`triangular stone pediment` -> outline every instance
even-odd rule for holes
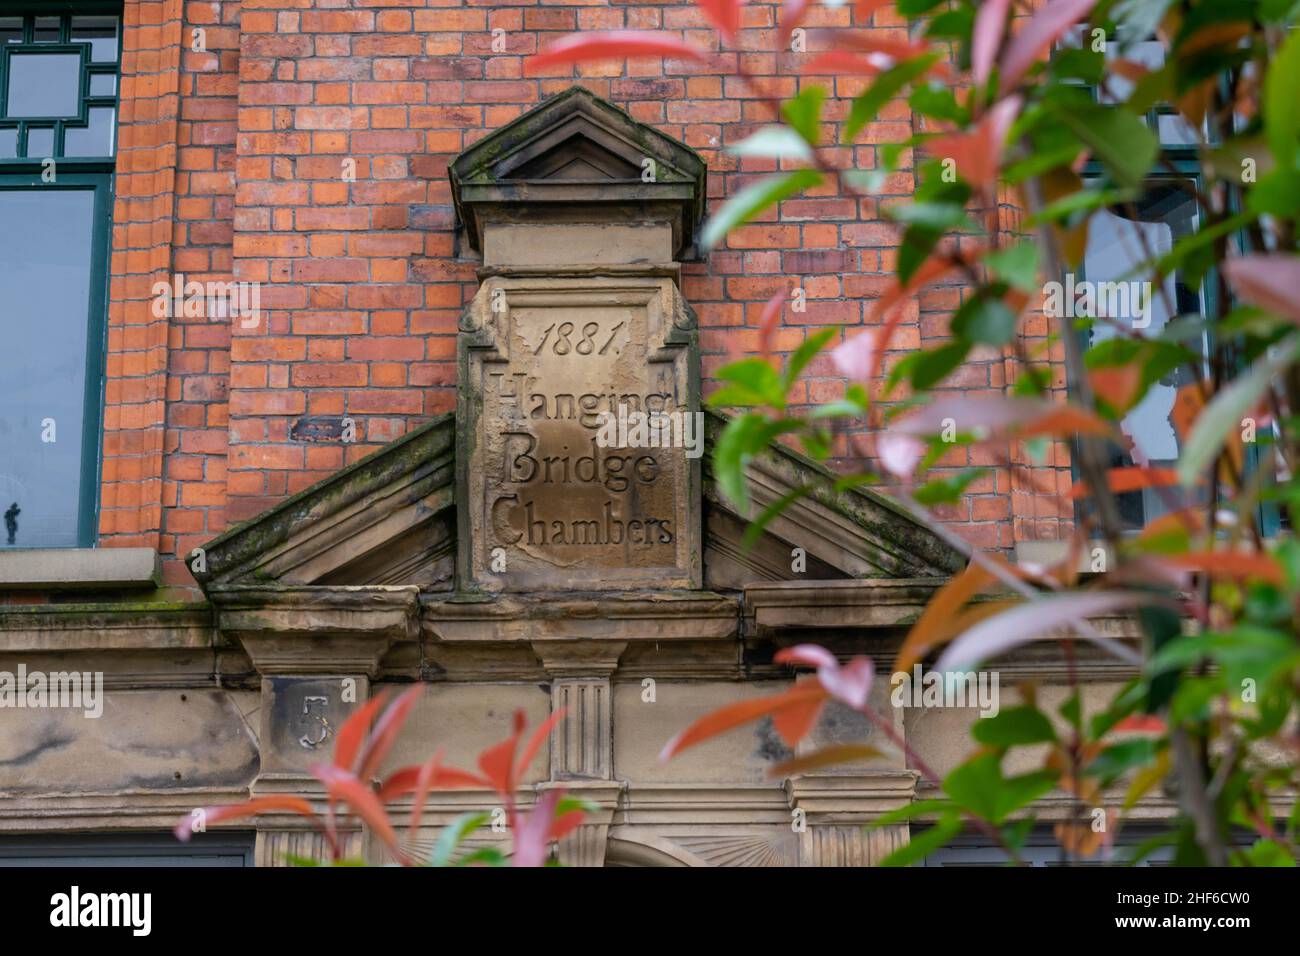
[[[549,99],[467,149],[451,165],[449,171],[458,215],[472,249],[481,249],[482,220],[509,204],[523,203],[530,207],[555,203],[579,206],[656,203],[677,210],[674,231],[681,246],[689,246],[704,208],[705,163],[697,153],[581,87],[573,87]]]
[[[314,586],[415,585],[424,593],[456,593],[455,416],[448,413],[217,538],[203,548],[203,568],[194,574],[205,588],[255,585]],[[745,541],[748,521],[720,491],[710,475],[713,444],[726,420],[709,412],[703,471],[704,590],[730,592],[761,581],[940,578],[962,567],[962,557],[882,495],[862,491],[833,492],[825,469],[779,444],[747,466],[754,515],[800,486],[813,489],[767,525],[755,542]],[[793,571],[793,549],[801,549],[805,561],[800,572]]]

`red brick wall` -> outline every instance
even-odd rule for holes
[[[725,71],[738,60],[783,97],[797,90],[810,55],[776,51],[778,2],[747,4],[738,48],[720,58],[717,73],[651,59],[523,75],[524,57],[574,30],[665,29],[716,50],[719,39],[687,2],[513,3],[437,0],[193,0],[163,3],[127,1],[127,67],[142,74],[125,80],[114,268],[113,324],[120,337],[110,359],[110,427],[101,529],[106,545],[155,539],[166,555],[178,556],[454,405],[456,319],[476,288],[475,261],[458,255],[446,167],[460,150],[575,81],[702,152],[708,163],[711,205],[773,168],[771,161],[739,160],[722,150],[772,119],[764,103]],[[809,299],[806,312],[788,314],[774,341],[779,352],[795,349],[810,328],[861,325],[893,272],[894,231],[881,221],[877,198],[845,197],[826,185],[733,233],[725,247],[685,269],[684,292],[700,317],[705,380],[730,357],[757,349],[759,315],[774,290],[801,286]],[[1017,540],[1059,536],[1060,507],[1031,489],[1069,480],[1063,450],[1055,466],[988,476],[946,516],[979,546],[1008,548]],[[251,330],[204,318],[167,320],[166,375],[158,368],[158,327],[141,292],[167,259],[185,277],[262,282],[262,323]],[[962,288],[941,285],[911,301],[891,357],[942,342]],[[841,158],[865,169],[876,164],[876,144],[907,138],[918,123],[903,100],[891,104]],[[1009,356],[989,353],[954,376],[948,388],[1001,391],[1008,382]],[[818,6],[808,25],[852,26],[906,36],[905,27],[887,11],[858,24],[850,5],[833,10]],[[292,433],[310,416],[353,419],[359,441],[303,440]],[[802,399],[821,402],[842,393],[845,384],[824,357],[813,364]],[[861,81],[821,77],[832,90],[828,115],[842,118]],[[840,457],[871,453],[868,429],[840,439]],[[910,195],[913,175],[906,170],[891,178],[882,200]],[[961,451],[946,465],[998,464],[1003,456]],[[188,582],[186,569],[172,560],[167,579]],[[493,30],[504,31],[505,52],[492,52]],[[1031,326],[1030,347],[1043,346],[1045,329]],[[205,52],[191,51],[195,28],[203,30]],[[158,401],[165,377],[165,436]],[[1014,226],[1015,208],[1003,209],[1003,225]],[[344,178],[344,161],[355,163],[355,180]]]

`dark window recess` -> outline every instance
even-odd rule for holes
[[[188,843],[182,843],[169,833],[88,834],[0,837],[0,867],[252,867],[255,834],[250,832],[196,834]]]

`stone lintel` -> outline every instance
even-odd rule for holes
[[[811,774],[795,776],[785,782],[790,808],[804,810],[809,825],[828,824],[860,824],[910,803],[915,799],[918,774],[910,770],[885,770],[858,774]]]
[[[708,592],[677,591],[599,595],[588,592],[541,594],[501,594],[494,600],[425,600],[420,621],[424,632],[440,642],[523,642],[535,645],[552,642],[600,640],[618,642],[735,641],[739,634],[739,602],[734,598]]]
[[[399,638],[413,638],[417,634],[418,586],[336,586],[330,587],[274,588],[238,587],[209,589],[209,597],[216,608],[220,629],[240,641],[259,673],[266,675],[375,675],[380,658]]]

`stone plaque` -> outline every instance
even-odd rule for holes
[[[692,317],[671,277],[635,274],[603,277],[493,276],[484,282],[466,313],[461,328],[458,470],[463,502],[459,526],[461,585],[484,590],[578,590],[700,587],[699,457],[703,447]]]

